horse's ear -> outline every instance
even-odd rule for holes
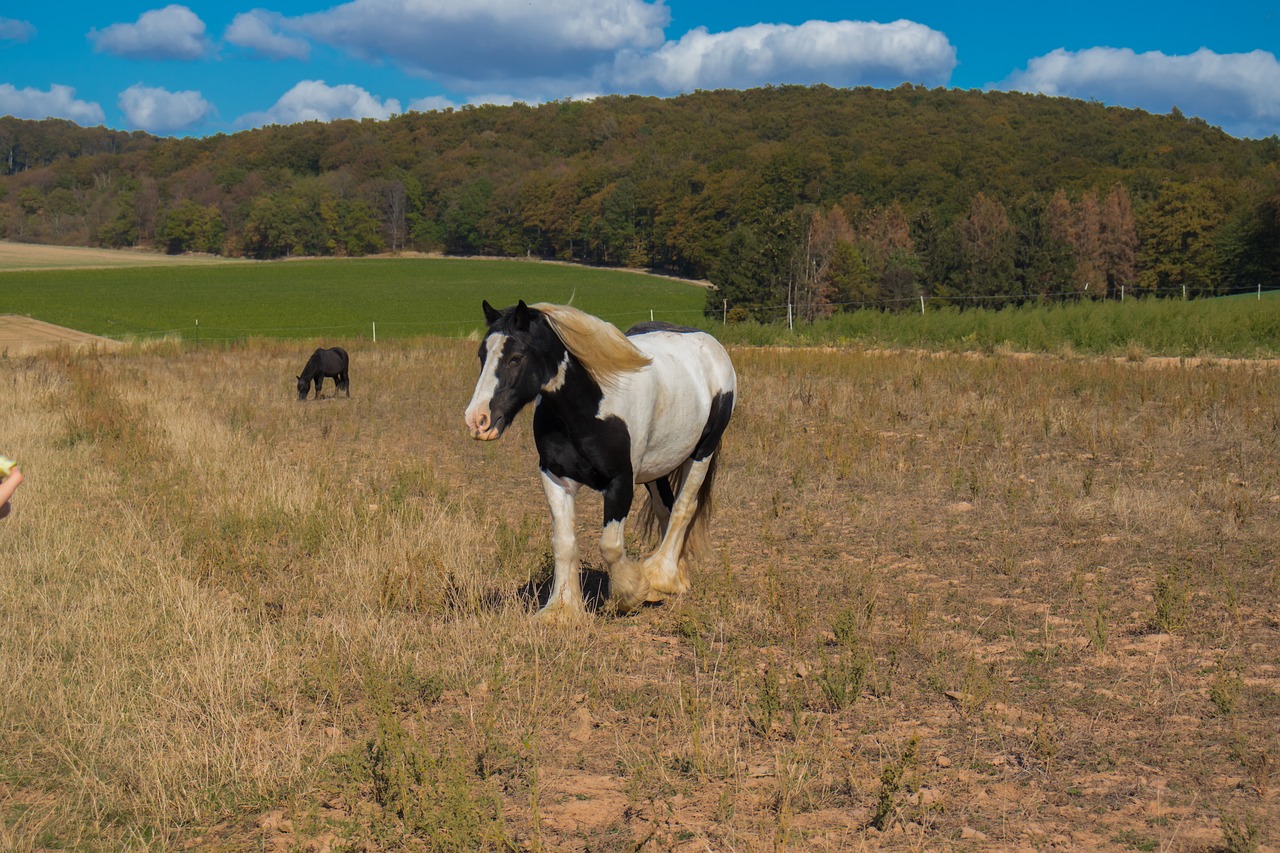
[[[501,315],[500,312],[495,309],[485,300],[482,303],[483,311],[488,325],[492,325],[497,322]]]
[[[514,310],[513,316],[514,326],[516,330],[523,331],[528,329],[530,321],[530,310],[522,298],[518,303]]]

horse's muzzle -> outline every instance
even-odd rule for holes
[[[472,438],[483,441],[493,441],[501,436],[505,422],[502,417],[492,420],[488,412],[479,412],[466,418],[467,425]]]

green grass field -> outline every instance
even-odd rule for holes
[[[481,299],[501,307],[518,301],[570,302],[623,328],[651,317],[711,329],[728,343],[773,346],[822,346],[1035,352],[1143,356],[1275,357],[1280,354],[1280,300],[1271,295],[1185,301],[1176,299],[1031,304],[994,309],[929,308],[925,313],[863,310],[789,328],[784,323],[723,325],[703,315],[707,291],[688,283],[632,272],[523,261],[431,258],[326,259],[260,263],[193,260],[176,265],[99,268],[24,269],[0,259],[0,313],[20,314],[86,332],[124,340],[173,337],[188,341],[237,341],[249,338],[359,340],[377,338],[463,337],[481,328]],[[115,252],[121,264],[134,257]]]
[[[925,313],[866,310],[841,314],[809,324],[797,323],[793,332],[784,325],[745,323],[716,331],[726,342],[749,345],[858,346],[877,348],[915,348],[990,352],[1001,349],[1023,352],[1127,356],[1272,358],[1280,354],[1280,299],[1263,297],[1189,300],[1149,298],[1099,302],[1079,301],[964,310],[954,307],[929,308]]]
[[[466,335],[482,326],[481,301],[485,298],[498,307],[525,301],[568,302],[623,327],[654,317],[689,324],[701,318],[706,293],[700,286],[629,272],[516,261],[404,258],[381,258],[163,267],[0,272],[0,313],[20,314],[94,334],[127,339],[171,335],[190,340],[235,340],[250,337],[291,338],[369,338],[376,327],[378,338]]]

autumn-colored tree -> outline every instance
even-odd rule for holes
[[[866,299],[871,300],[896,302],[914,295],[914,282],[920,269],[919,262],[913,259],[916,254],[916,246],[911,234],[911,224],[901,203],[896,199],[864,216],[859,226],[857,238],[859,251],[875,290],[866,293]]]
[[[962,265],[957,280],[957,295],[979,297],[1009,293],[1016,285],[1016,237],[1004,205],[998,200],[979,191],[973,198],[968,213],[957,225]]]
[[[1138,237],[1135,219],[1129,194],[1123,185],[1117,183],[1109,193],[1102,211],[1102,253],[1106,289],[1100,296],[1114,295],[1122,288],[1132,288],[1136,281]]]
[[[1075,207],[1075,217],[1072,232],[1072,240],[1075,250],[1076,282],[1079,289],[1091,292],[1104,285],[1106,278],[1102,239],[1102,222],[1101,211],[1095,192],[1089,191],[1084,193]]]
[[[849,249],[853,249],[854,232],[842,208],[837,205],[826,212],[814,211],[810,218],[803,251],[797,254],[793,292],[787,301],[793,304],[797,317],[807,320],[828,316],[834,309],[833,303],[850,301],[860,295],[852,292],[859,285],[849,280]]]

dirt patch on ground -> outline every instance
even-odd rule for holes
[[[0,354],[15,355],[26,355],[60,347],[79,349],[90,348],[115,349],[122,346],[121,342],[18,315],[0,315]]]
[[[0,241],[0,271],[109,268],[114,267],[163,266],[220,263],[247,263],[241,259],[231,259],[199,254],[171,255],[140,249],[107,249],[84,247],[43,245]]]

